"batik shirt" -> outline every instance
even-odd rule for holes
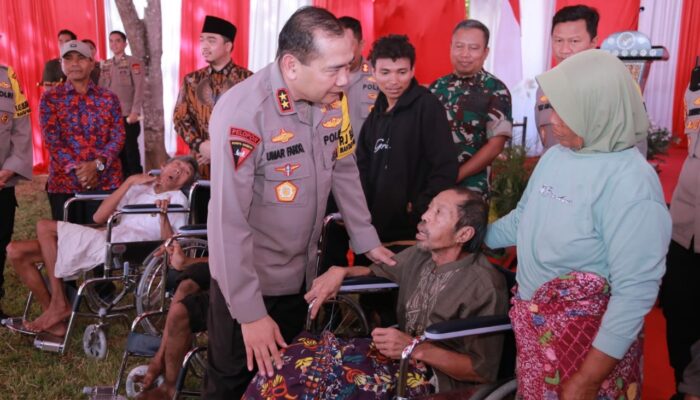
[[[511,95],[504,83],[488,72],[482,70],[473,76],[461,77],[455,74],[450,74],[440,78],[431,84],[429,88],[440,100],[445,107],[454,142],[458,145],[458,160],[460,165],[467,161],[475,154],[493,137],[500,135],[510,137],[512,133]],[[488,182],[486,168],[478,173],[468,177],[461,181],[459,185],[484,193],[488,193]]]
[[[44,143],[49,152],[49,176],[46,189],[50,193],[75,193],[83,190],[74,169],[82,162],[93,161],[99,156],[106,158],[104,171],[98,173],[98,184],[93,190],[110,190],[118,188],[122,182],[121,163],[118,156],[125,142],[125,133],[119,100],[115,94],[89,81],[86,94],[78,93],[70,81],[44,92],[40,104],[40,122]]]
[[[174,117],[174,127],[178,134],[187,144],[193,153],[197,153],[202,142],[209,140],[208,125],[212,110],[221,95],[233,86],[250,76],[252,72],[231,62],[219,71],[214,70],[210,65],[186,75],[175,106]],[[201,176],[208,179],[209,173],[209,165],[200,165]]]

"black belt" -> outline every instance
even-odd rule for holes
[[[688,112],[688,116],[691,116],[700,115],[700,108],[693,108],[695,109],[690,109]]]

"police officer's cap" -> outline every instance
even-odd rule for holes
[[[202,30],[202,33],[212,33],[219,34],[232,41],[234,41],[236,35],[237,29],[232,23],[223,19],[213,16],[205,16],[205,18]]]

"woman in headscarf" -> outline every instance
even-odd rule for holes
[[[589,50],[571,57],[536,79],[554,110],[551,123],[559,144],[550,149],[540,160],[516,209],[489,227],[486,244],[492,248],[516,245],[518,258],[517,289],[510,312],[518,349],[517,372],[519,397],[526,399],[617,399],[639,399],[641,395],[641,333],[644,317],[654,304],[665,267],[665,256],[670,240],[671,222],[658,177],[634,145],[647,137],[648,121],[639,88],[624,65],[616,57],[599,50]]]

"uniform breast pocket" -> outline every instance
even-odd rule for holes
[[[307,158],[299,158],[295,159],[285,159],[275,163],[270,163],[264,167],[264,187],[263,200],[264,204],[269,205],[292,207],[301,207],[306,206],[314,186],[312,182],[312,162]]]
[[[10,132],[12,124],[12,120],[14,116],[14,102],[12,98],[6,98],[2,97],[4,98],[0,98],[0,132],[3,132],[3,137],[5,132]],[[6,143],[6,141],[2,141],[1,143]]]

